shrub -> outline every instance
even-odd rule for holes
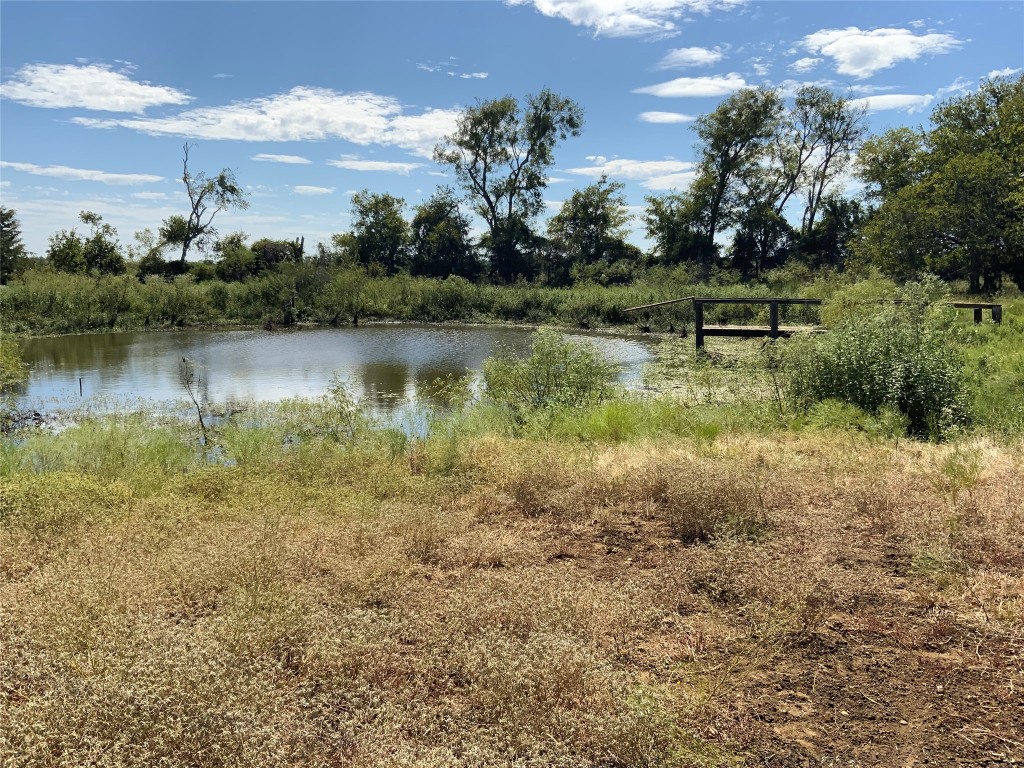
[[[962,362],[956,349],[950,346],[951,319],[945,307],[921,301],[920,286],[912,286],[904,295],[905,303],[874,308],[847,317],[832,331],[797,348],[790,383],[795,402],[807,410],[812,404],[829,399],[850,403],[875,416],[891,408],[906,417],[910,435],[942,439],[954,428],[970,421],[969,395]]]
[[[483,366],[484,380],[488,397],[507,407],[524,420],[529,413],[544,408],[578,408],[602,402],[613,394],[617,367],[603,359],[598,351],[585,344],[568,342],[558,332],[543,328],[535,333],[532,340],[530,356],[523,361],[508,352],[486,360]]]

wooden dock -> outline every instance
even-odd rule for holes
[[[771,339],[786,338],[797,332],[813,332],[826,330],[818,326],[781,326],[779,322],[779,307],[786,305],[822,305],[823,299],[808,298],[802,299],[776,297],[760,298],[726,298],[690,296],[628,308],[622,311],[629,312],[644,310],[689,301],[693,303],[695,322],[695,343],[698,350],[704,348],[706,337],[733,337],[748,338],[767,337]],[[704,325],[704,307],[709,304],[767,304],[769,308],[769,326]],[[994,322],[999,324],[1002,319],[1002,305],[992,303],[962,302],[950,302],[956,309],[973,309],[973,319],[976,324],[983,322],[985,311],[989,311]]]

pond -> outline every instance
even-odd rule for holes
[[[473,374],[479,380],[483,360],[505,347],[524,355],[529,349],[531,329],[499,326],[439,326],[386,324],[358,327],[281,330],[197,330],[120,332],[34,338],[22,342],[22,352],[32,374],[18,395],[18,408],[48,413],[79,409],[110,410],[131,402],[169,404],[187,397],[179,381],[179,363],[184,357],[194,361],[200,398],[205,404],[228,405],[321,395],[337,375],[371,410],[386,412],[414,399],[440,376]],[[631,336],[579,332],[566,334],[566,338],[594,345],[606,359],[621,366],[621,380],[628,385],[639,384],[643,366],[653,358],[653,340]]]

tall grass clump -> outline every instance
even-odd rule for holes
[[[854,405],[873,415],[895,410],[906,418],[908,432],[913,436],[940,440],[971,420],[970,394],[960,353],[950,342],[955,334],[955,312],[949,304],[931,301],[928,284],[909,285],[902,294],[902,303],[862,305],[860,311],[846,315],[831,332],[796,347],[790,377],[791,393],[796,403],[805,410],[824,400],[836,400]]]
[[[484,382],[488,397],[511,411],[519,421],[526,421],[533,414],[543,411],[554,412],[563,409],[575,409],[600,403],[613,396],[618,367],[604,360],[598,351],[586,344],[566,341],[561,335],[551,329],[541,329],[534,334],[529,357],[521,360],[509,352],[487,359],[483,366]]]

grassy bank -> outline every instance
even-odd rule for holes
[[[542,323],[581,327],[645,324],[660,330],[693,322],[690,304],[654,310],[639,316],[623,312],[625,308],[691,295],[765,296],[782,291],[787,295],[816,295],[836,289],[829,279],[807,288],[799,288],[799,275],[779,274],[775,280],[756,285],[738,285],[733,278],[724,278],[722,284],[696,285],[687,270],[651,270],[644,279],[630,286],[555,288],[522,284],[503,286],[472,283],[460,278],[436,279],[399,276],[374,278],[356,270],[292,263],[277,272],[243,282],[195,281],[190,275],[171,280],[153,278],[141,283],[132,275],[96,278],[35,270],[0,288],[2,330],[19,333],[66,333],[92,330],[232,324],[298,323],[341,324],[370,319],[434,322],[444,321]],[[709,310],[708,321],[747,322],[768,310],[760,307],[724,306]]]
[[[219,427],[217,463],[209,464],[188,428],[131,417],[82,424],[59,436],[26,433],[4,444],[0,465],[0,681],[0,761],[7,765],[495,765],[688,766],[845,764],[891,766],[930,756],[971,765],[1020,756],[1024,566],[1024,449],[1019,442],[968,437],[945,446],[875,438],[861,432],[731,424],[726,411],[613,402],[517,431],[486,407],[435,424],[422,440],[367,426],[345,399],[328,399],[260,413],[262,427],[233,422]]]

